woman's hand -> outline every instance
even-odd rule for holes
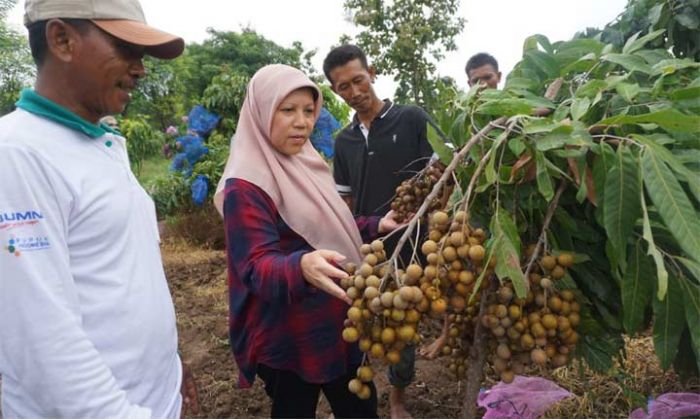
[[[332,278],[343,279],[349,277],[346,272],[334,266],[331,262],[341,263],[346,257],[337,252],[329,250],[317,250],[303,255],[301,259],[301,267],[304,279],[313,286],[322,290],[333,296],[338,298],[351,305],[352,301],[343,289],[334,282]]]
[[[405,226],[408,223],[399,223],[395,220],[396,214],[395,210],[390,210],[385,216],[381,218],[378,227],[378,232],[381,234],[390,232],[398,228]]]

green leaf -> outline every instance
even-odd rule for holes
[[[700,108],[700,86],[695,86],[693,87],[683,88],[675,90],[670,93],[669,97],[675,102],[678,107],[696,109]]]
[[[642,90],[638,84],[623,83],[619,83],[616,87],[617,92],[630,104],[634,98]]]
[[[679,283],[679,279],[673,275],[669,275],[669,279],[668,290],[663,300],[653,299],[654,317],[653,338],[656,354],[663,369],[667,369],[673,362],[677,353],[679,340],[685,326],[685,317],[682,290]]]
[[[665,224],[684,252],[692,259],[700,262],[700,227],[697,214],[673,173],[652,148],[644,148],[642,155],[642,166],[644,170],[644,183],[648,194]]]
[[[523,62],[532,66],[544,74],[549,78],[554,78],[559,76],[560,70],[559,64],[557,62],[550,54],[536,50],[530,50],[525,53]]]
[[[700,132],[700,116],[685,114],[675,109],[664,109],[654,112],[637,115],[619,115],[604,119],[598,123],[604,125],[634,124],[649,123],[657,124],[666,130],[682,132],[695,133]]]
[[[525,278],[520,265],[520,240],[517,233],[517,228],[513,222],[510,214],[500,207],[492,220],[491,227],[494,237],[494,242],[493,251],[496,257],[496,265],[495,272],[500,280],[510,279],[518,296],[522,298],[527,295],[528,284]]]
[[[658,139],[647,136],[632,134],[631,137],[637,140],[646,146],[652,149],[655,154],[662,160],[687,183],[696,200],[700,203],[700,182],[698,182],[698,176],[689,169],[672,153],[665,147],[659,143]]]
[[[692,344],[696,357],[700,357],[700,286],[693,283],[688,279],[683,276],[679,277],[684,301],[685,313],[687,323],[689,326],[689,330]]]
[[[591,98],[596,96],[599,93],[607,89],[609,84],[605,81],[597,79],[594,79],[587,82],[577,89],[575,96],[578,97],[587,97]]]
[[[631,54],[642,48],[650,41],[656,38],[667,30],[664,28],[651,32],[644,36],[638,39],[636,37],[639,33],[629,39],[625,45],[622,50],[623,54]]]
[[[640,188],[640,196],[643,219],[643,237],[648,245],[647,254],[653,257],[656,266],[657,280],[657,297],[660,301],[665,296],[668,286],[668,274],[661,254],[655,244],[653,237],[643,190]]]
[[[697,30],[700,25],[700,19],[697,15],[689,13],[680,13],[675,15],[676,21],[686,28],[694,31]]]
[[[487,115],[503,116],[526,115],[531,114],[534,108],[528,100],[513,98],[511,99],[498,99],[486,101],[477,107],[476,112]]]
[[[547,202],[551,201],[554,195],[552,180],[547,170],[547,160],[542,152],[539,150],[535,152],[536,158],[536,176],[538,189],[541,195],[545,198]]]
[[[623,307],[623,324],[625,329],[628,334],[635,334],[643,325],[645,310],[651,300],[654,289],[653,274],[653,268],[650,260],[642,247],[641,242],[637,241],[634,250],[630,255],[627,265],[627,269],[622,279],[621,288]]]
[[[583,117],[586,113],[590,107],[591,103],[590,99],[587,96],[582,98],[576,98],[572,101],[571,110],[571,115],[573,120],[576,121]]]
[[[532,50],[537,50],[538,43],[547,53],[552,53],[553,49],[551,44],[549,40],[546,36],[540,34],[536,34],[527,38],[525,42],[525,49],[523,49],[527,51]]]
[[[626,261],[627,240],[634,230],[635,222],[640,217],[639,195],[641,188],[639,176],[639,166],[628,147],[620,146],[617,152],[616,159],[606,178],[604,190],[604,226],[618,260],[621,264]]]
[[[651,8],[648,15],[649,23],[653,26],[657,24],[661,16],[662,11],[664,6],[665,6],[665,3],[660,3]]]
[[[448,165],[451,161],[453,157],[453,151],[446,145],[444,141],[431,124],[427,124],[427,134],[428,140],[433,150],[438,156],[443,164]]]
[[[607,54],[601,57],[602,60],[608,61],[619,65],[631,72],[637,71],[642,73],[649,74],[652,72],[652,68],[639,56],[624,54],[614,54],[610,53],[612,54]]]
[[[654,65],[651,69],[651,75],[672,74],[679,70],[687,68],[695,67],[696,68],[700,67],[700,63],[694,61],[686,58],[687,59],[669,59],[663,60]]]

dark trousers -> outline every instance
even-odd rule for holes
[[[335,418],[377,418],[377,394],[373,383],[369,383],[371,390],[371,397],[367,400],[362,400],[348,390],[348,382],[356,376],[355,369],[351,368],[347,374],[325,384],[314,384],[306,382],[296,374],[289,371],[275,369],[259,364],[257,370],[258,376],[265,382],[265,391],[272,400],[271,418],[314,418],[320,392],[322,390],[331,407]]]

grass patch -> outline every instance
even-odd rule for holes
[[[159,155],[143,161],[138,171],[134,166],[134,173],[141,184],[146,188],[157,178],[167,175],[171,161]]]

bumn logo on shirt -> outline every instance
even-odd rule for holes
[[[32,210],[21,212],[0,212],[0,230],[9,230],[16,227],[33,225],[38,223],[45,217],[40,212]]]
[[[0,213],[0,223],[9,222],[16,222],[21,221],[43,219],[44,217],[39,211],[31,211],[19,212],[12,212],[8,213],[6,212]]]

